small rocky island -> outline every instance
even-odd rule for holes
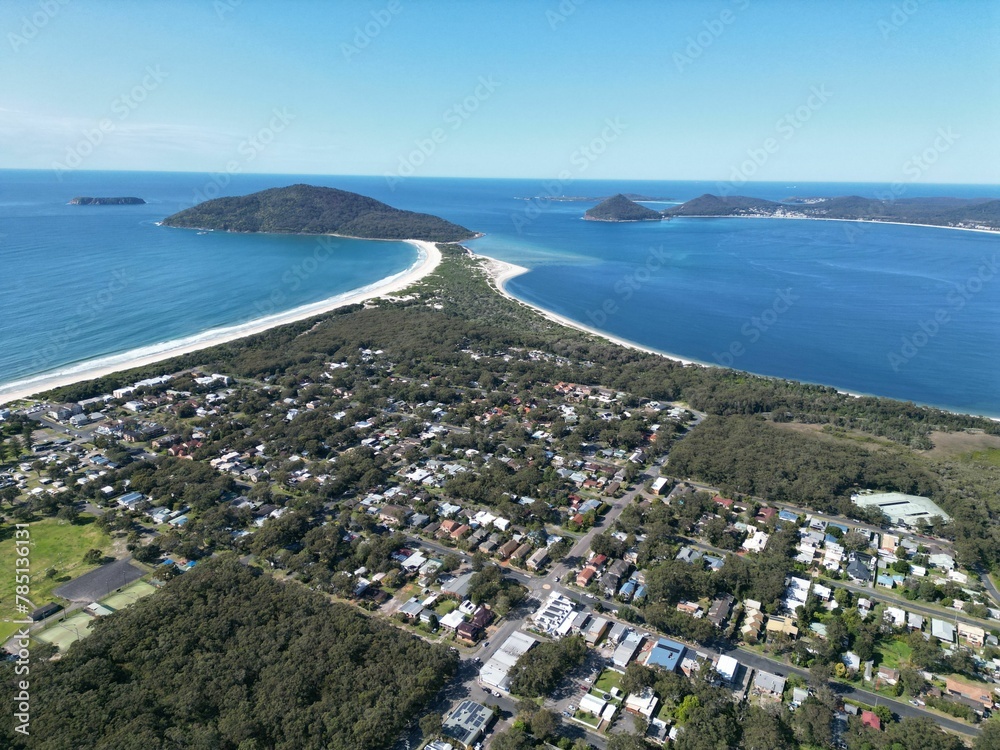
[[[135,197],[75,197],[69,201],[69,205],[142,205],[147,202],[141,198]]]
[[[618,194],[607,199],[585,212],[584,219],[594,221],[617,222],[652,221],[659,221],[663,219],[661,213],[640,205],[622,194]]]
[[[243,196],[212,199],[167,217],[162,222],[164,226],[233,232],[268,233],[329,234],[366,239],[398,240],[411,239],[438,242],[458,242],[480,236],[468,229],[435,216],[397,209],[370,197],[332,188],[298,184],[281,188],[274,188]]]

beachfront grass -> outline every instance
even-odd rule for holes
[[[984,450],[974,451],[968,455],[968,460],[975,463],[985,464],[1000,467],[1000,449],[996,448],[990,448]]]
[[[90,548],[106,552],[111,546],[111,538],[98,527],[93,517],[84,515],[76,525],[53,517],[30,523],[30,564],[31,576],[29,600],[37,606],[41,606],[53,600],[52,590],[98,566],[83,564],[83,556]],[[12,534],[0,542],[0,570],[5,573],[0,580],[0,644],[18,630],[12,619],[24,619],[25,613],[15,612],[15,541]],[[50,577],[45,574],[52,568],[57,572]]]

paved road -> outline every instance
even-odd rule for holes
[[[618,517],[629,504],[642,492],[645,482],[659,476],[661,468],[668,459],[664,456],[657,460],[645,473],[637,477],[635,487],[624,494],[621,499],[613,500],[611,510],[602,517],[598,523],[579,539],[562,561],[553,566],[548,577],[552,579],[559,578],[561,582],[566,575],[575,567],[574,562],[585,560],[588,555],[593,537],[607,529],[612,528]]]
[[[529,602],[500,626],[489,639],[476,650],[462,656],[463,667],[460,686],[456,688],[460,695],[500,706],[504,713],[496,728],[503,728],[516,711],[516,703],[505,695],[496,696],[483,689],[477,682],[479,664],[488,660],[510,634],[520,629],[535,606],[550,593],[555,591],[588,608],[601,600],[610,610],[615,604],[609,599],[597,600],[565,586],[565,576],[573,569],[572,563],[586,558],[593,537],[604,529],[611,528],[618,516],[639,494],[645,481],[658,475],[667,458],[662,456],[637,482],[636,486],[615,503],[600,523],[579,538],[563,561],[555,564],[543,578],[505,566],[505,574],[525,585],[529,592]],[[941,727],[966,735],[976,735],[980,730],[959,721],[940,716],[904,702],[889,699],[868,691],[839,683],[830,683],[839,694],[873,705],[887,705],[899,717],[929,717]],[[724,653],[731,654],[747,667],[787,675],[793,673],[809,679],[808,672],[742,647],[719,650],[686,644],[692,650],[712,656]],[[471,555],[427,540],[414,538],[415,542],[442,555],[454,554],[467,563],[471,563]],[[586,731],[586,740],[601,750],[607,740],[601,735]],[[564,728],[572,734],[584,730],[574,722],[564,722]],[[913,603],[900,599],[909,609],[920,610]],[[708,545],[696,544],[712,551],[727,554]],[[872,589],[857,588],[867,595],[873,595]],[[452,705],[454,695],[444,706]],[[848,585],[831,581],[832,585]],[[609,613],[605,617],[615,620]],[[933,612],[938,617],[942,612]]]
[[[960,611],[909,600],[882,587],[876,588],[847,581],[840,581],[824,578],[819,580],[825,586],[845,589],[868,598],[898,605],[903,608],[929,617],[983,627],[989,631],[997,627],[996,621],[972,617]],[[732,553],[712,545],[682,537],[677,537],[690,546],[723,557]]]
[[[887,698],[872,692],[832,681],[830,686],[841,696],[855,699],[871,705],[886,705],[897,715],[902,718],[909,717],[929,717],[936,723],[946,729],[970,736],[977,736],[980,730],[965,723],[922,710],[908,703]],[[808,671],[779,662],[744,648],[738,647],[724,652],[733,656],[746,666],[786,676],[795,674],[808,680],[810,676]],[[711,649],[698,648],[699,651],[711,652]]]

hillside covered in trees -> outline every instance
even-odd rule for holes
[[[658,221],[663,218],[660,213],[641,205],[622,194],[618,194],[605,200],[585,212],[585,219],[595,221],[620,222],[643,221]]]
[[[459,241],[475,237],[474,232],[435,216],[397,209],[374,199],[351,192],[330,188],[298,184],[281,188],[274,188],[239,197],[227,197],[210,200],[167,217],[163,222],[164,226],[240,232],[320,234],[332,234],[369,239],[403,240],[410,239],[447,242]]]
[[[719,217],[732,216],[839,219],[923,224],[948,227],[986,227],[1000,229],[1000,200],[933,197],[893,198],[884,199],[849,196],[814,198],[790,198],[780,202],[745,196],[720,196],[705,194],[683,204],[663,211],[665,216]]]
[[[383,749],[391,746],[405,724],[417,715],[452,674],[457,659],[444,647],[431,644],[297,585],[284,585],[229,558],[217,558],[170,582],[162,591],[95,623],[92,635],[76,644],[61,660],[33,665],[31,675],[32,719],[30,739],[12,732],[10,711],[3,712],[0,747],[30,747],[37,750],[183,747],[196,750],[334,750]],[[7,683],[13,679],[13,664],[5,661],[0,669]]]

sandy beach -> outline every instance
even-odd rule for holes
[[[57,372],[43,374],[0,386],[0,404],[27,398],[42,391],[104,376],[120,371],[146,365],[259,333],[274,327],[302,320],[349,305],[399,292],[434,271],[443,259],[434,242],[415,240],[405,240],[418,249],[418,260],[403,272],[357,290],[238,325],[214,329],[173,341],[142,348],[69,366]]]

